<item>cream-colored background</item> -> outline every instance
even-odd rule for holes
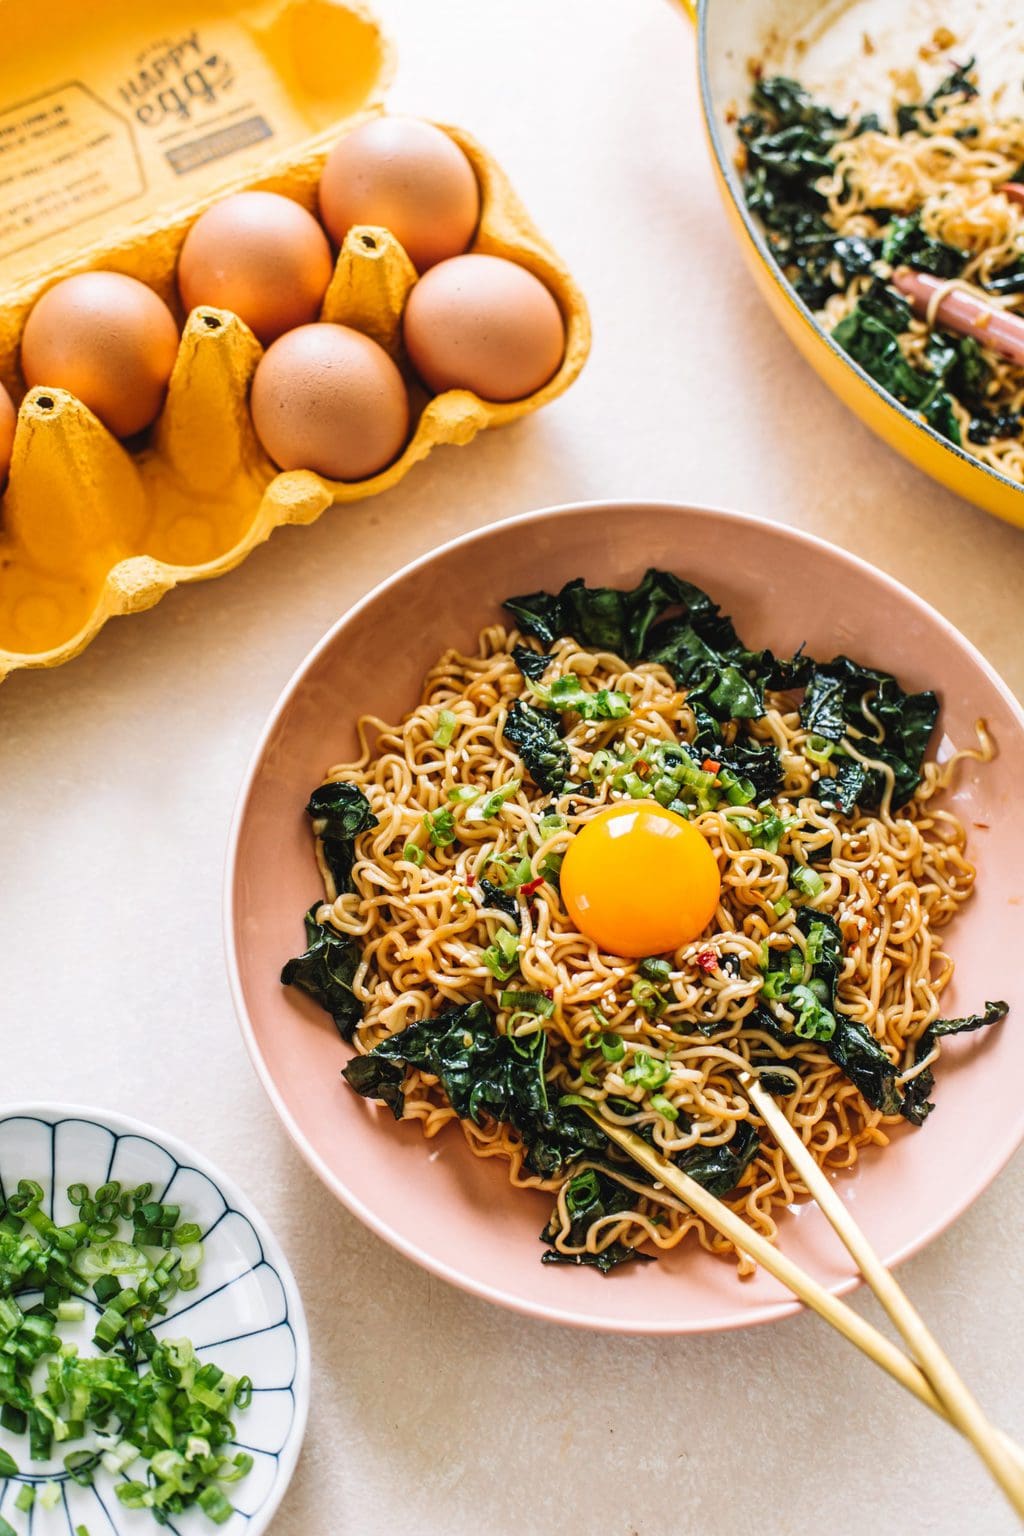
[[[495,151],[590,295],[595,331],[593,358],[575,390],[545,413],[461,449],[440,450],[390,495],[327,514],[313,529],[283,531],[226,580],[174,593],[153,613],[112,624],[83,658],[52,674],[19,674],[0,690],[1,1097],[12,1100],[44,1095],[122,1107],[196,1143],[245,1187],[279,1233],[305,1296],[314,1348],[313,1403],[306,1449],[274,1535],[531,1536],[731,1536],[749,1528],[771,1533],[1007,1535],[1017,1527],[966,1448],[814,1319],[719,1337],[651,1341],[590,1337],[501,1313],[432,1279],[380,1244],[325,1193],[288,1142],[250,1068],[232,1017],[222,958],[220,903],[225,837],[239,781],[263,719],[296,663],[345,606],[401,562],[460,531],[543,503],[602,496],[651,496],[721,503],[808,528],[878,563],[941,608],[1024,693],[1020,616],[1024,537],[935,488],[860,428],[791,350],[751,288],[718,206],[699,125],[689,26],[664,0],[376,0],[401,49],[394,105],[464,123]],[[902,1270],[902,1278],[998,1422],[1024,1435],[1020,1317],[1024,1167],[1019,1160],[947,1235]]]

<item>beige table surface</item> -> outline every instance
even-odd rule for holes
[[[520,1319],[462,1294],[398,1257],[331,1200],[290,1146],[250,1068],[235,1025],[223,967],[220,917],[223,850],[235,793],[261,724],[293,667],[342,609],[401,562],[456,533],[541,504],[603,496],[649,496],[721,503],[813,530],[881,565],[940,608],[1024,692],[1020,622],[1024,537],[940,490],[867,434],[794,354],[748,281],[718,205],[698,122],[690,29],[662,0],[375,0],[401,45],[394,105],[464,123],[495,151],[590,295],[596,334],[591,363],[570,395],[538,418],[433,456],[390,495],[327,514],[315,528],[281,532],[228,579],[172,594],[152,613],[113,624],[81,659],[54,673],[18,675],[0,690],[1,1097],[47,1095],[121,1107],[194,1142],[244,1186],[279,1233],[305,1297],[314,1349],[313,1404],[305,1451],[274,1536],[473,1535],[728,1536],[747,1530],[834,1536],[1012,1532],[1016,1525],[965,1447],[811,1317],[721,1337],[650,1341],[592,1337]],[[904,1268],[901,1276],[998,1422],[1024,1436],[1020,1318],[1024,1165],[1019,1159],[950,1231]]]

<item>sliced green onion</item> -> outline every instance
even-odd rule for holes
[[[790,883],[797,891],[813,900],[821,894],[825,887],[825,883],[821,875],[808,865],[794,864],[790,871]]]
[[[53,1481],[48,1481],[39,1488],[37,1494],[38,1503],[45,1511],[54,1509],[61,1503],[61,1492],[60,1485]]]
[[[564,859],[564,854],[558,853],[549,853],[541,860],[538,867],[541,874],[547,882],[557,888],[559,886],[562,866]]]
[[[436,847],[447,847],[457,839],[453,813],[445,807],[434,812],[426,812],[422,819],[422,824],[432,845]]]
[[[782,971],[771,971],[764,976],[759,995],[769,1000],[780,1000],[788,990],[791,984],[788,972]]]
[[[797,1015],[793,1030],[800,1038],[825,1042],[833,1037],[836,1026],[836,1019],[810,987],[803,985],[798,985],[793,988],[787,1003]]]
[[[448,801],[457,804],[468,804],[478,799],[481,793],[479,788],[469,785],[459,785],[448,790],[447,795]]]
[[[719,781],[725,792],[725,798],[730,805],[747,805],[753,802],[756,797],[756,789],[753,783],[748,779],[738,775],[728,768],[721,768],[718,774]]]
[[[484,797],[475,801],[467,810],[465,818],[468,823],[475,823],[492,819],[499,814],[506,801],[517,793],[521,786],[521,780],[513,779]]]
[[[4,1517],[0,1514],[0,1536],[19,1536],[15,1530]]]
[[[120,1240],[113,1240],[80,1248],[73,1261],[75,1271],[83,1280],[92,1281],[106,1275],[141,1279],[150,1273],[150,1263],[140,1247]]]
[[[678,1120],[680,1111],[662,1094],[656,1093],[650,1096],[651,1107],[657,1111],[664,1119],[674,1122]]]
[[[671,1075],[671,1069],[662,1061],[641,1050],[636,1052],[632,1064],[623,1072],[623,1081],[632,1086],[638,1086],[648,1091],[661,1088]]]
[[[784,893],[776,902],[772,903],[772,907],[773,913],[777,916],[782,916],[791,909],[792,904],[789,895]]]
[[[664,983],[670,978],[672,970],[670,963],[662,958],[654,957],[648,957],[641,960],[638,967],[640,974],[648,981],[658,983]]]
[[[803,749],[804,755],[812,762],[819,765],[826,763],[830,760],[836,748],[836,743],[813,733],[806,738]]]
[[[580,1065],[580,1077],[585,1084],[593,1086],[597,1085],[599,1081],[595,1074],[595,1068],[600,1067],[603,1059],[601,1054],[597,1052],[583,1059]]]
[[[635,1004],[648,1018],[653,1019],[660,1017],[666,1010],[668,1003],[664,995],[648,981],[638,977],[634,983],[631,992],[632,999]]]
[[[823,923],[815,921],[810,923],[806,939],[806,957],[809,964],[813,966],[819,964],[824,955],[826,940],[826,930]]]
[[[85,1319],[85,1308],[83,1303],[79,1301],[65,1301],[59,1303],[57,1307],[57,1318],[59,1322],[79,1322]]]
[[[506,864],[508,875],[507,886],[516,888],[529,882],[532,877],[532,867],[529,859],[524,857],[514,863]]]
[[[508,980],[518,968],[519,958],[519,945],[517,937],[505,928],[499,928],[496,934],[494,943],[481,952],[481,960],[485,967],[499,980]]]
[[[29,1512],[33,1507],[35,1500],[35,1490],[33,1485],[24,1483],[21,1487],[15,1500],[15,1506],[20,1512],[25,1513]]]
[[[538,829],[542,837],[547,838],[557,831],[568,827],[567,819],[559,813],[548,812],[538,820]]]
[[[575,673],[566,673],[545,688],[534,688],[534,692],[547,704],[560,711],[576,711],[587,721],[617,719],[624,718],[630,712],[630,702],[627,695],[619,691],[602,688],[594,692],[585,691]]]
[[[607,1032],[602,1034],[600,1045],[601,1052],[605,1060],[611,1064],[622,1060],[625,1055],[625,1044],[620,1036],[612,1032]]]
[[[234,1509],[220,1489],[211,1484],[206,1487],[199,1495],[198,1502],[206,1515],[217,1524],[224,1524],[230,1519]]]
[[[0,1477],[5,1479],[17,1476],[20,1471],[17,1464],[7,1451],[0,1448]]]
[[[404,848],[402,856],[403,860],[411,863],[418,867],[422,867],[425,863],[426,855],[425,850],[412,842],[407,842]]]
[[[762,820],[746,827],[746,834],[751,845],[772,853],[777,852],[782,839],[792,823],[782,818],[768,802],[763,802],[758,807]]]
[[[549,1017],[554,1014],[554,1001],[543,992],[527,990],[518,991],[509,990],[499,993],[500,1006],[504,1009],[511,1009],[516,1013],[530,1016]]]
[[[595,1169],[585,1169],[568,1180],[566,1187],[566,1207],[571,1217],[575,1216],[592,1205],[600,1198],[600,1183]]]
[[[592,755],[588,767],[588,775],[593,783],[600,783],[611,776],[620,765],[620,761],[609,749],[600,748]]]
[[[446,747],[450,745],[453,739],[458,723],[457,717],[452,711],[443,708],[439,712],[436,725],[432,739],[435,745]]]

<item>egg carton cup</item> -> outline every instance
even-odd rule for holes
[[[148,609],[178,583],[207,580],[230,571],[282,524],[309,524],[335,503],[357,500],[392,488],[438,444],[467,445],[481,429],[510,423],[556,398],[576,379],[589,351],[590,329],[584,297],[559,257],[539,233],[497,163],[472,137],[457,127],[437,123],[467,154],[480,184],[481,218],[471,251],[506,257],[534,273],[553,293],[565,323],[566,348],[559,370],[543,388],[520,400],[494,404],[464,389],[428,396],[409,368],[402,345],[402,311],[418,275],[401,245],[386,228],[354,227],[344,239],[320,318],[354,327],[382,345],[401,368],[411,395],[414,427],[402,454],[378,475],[356,482],[331,481],[309,470],[279,471],[263,450],[252,426],[248,402],[251,379],[264,350],[246,325],[230,311],[200,306],[187,317],[162,413],[139,446],[122,444],[76,397],[60,389],[31,388],[20,404],[8,487],[0,505],[0,679],[17,669],[52,667],[79,655],[110,618]],[[19,385],[17,359],[21,328],[36,297],[61,276],[102,267],[145,280],[182,317],[174,279],[178,254],[188,228],[206,205],[250,187],[286,194],[315,213],[320,175],[327,153],[341,135],[337,127],[307,147],[301,158],[219,189],[169,223],[154,221],[117,245],[83,251],[75,261],[11,294],[0,330],[0,378]],[[345,132],[376,112],[354,118]]]

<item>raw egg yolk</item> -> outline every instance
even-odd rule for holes
[[[683,817],[650,801],[619,803],[601,811],[580,830],[567,850],[561,870],[561,893],[571,919],[602,951],[631,958],[662,954],[695,939],[711,921],[719,901],[721,882],[715,857],[701,833]]]

